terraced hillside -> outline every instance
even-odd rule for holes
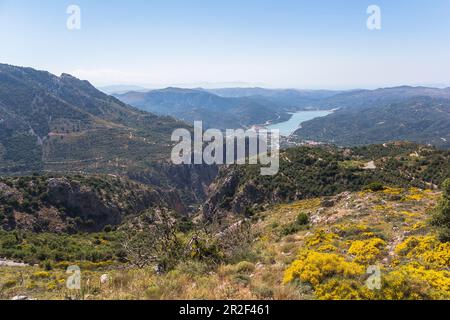
[[[107,172],[125,172],[128,168],[137,166],[145,161],[151,162],[157,160],[167,159],[171,132],[183,124],[169,118],[164,118],[140,111],[124,104],[112,97],[106,95],[97,90],[86,81],[82,81],[66,74],[58,77],[46,72],[0,64],[0,116],[2,120],[0,125],[1,161],[1,173],[12,173],[37,170]]]
[[[43,71],[0,64],[0,175],[29,174],[47,172],[56,172],[66,174],[111,174],[124,176],[168,190],[177,189],[187,206],[205,198],[205,188],[215,176],[217,167],[173,167],[169,161],[172,143],[171,134],[176,128],[188,128],[187,124],[180,122],[168,117],[160,117],[131,107],[95,89],[89,82],[80,80],[66,74],[59,77]]]

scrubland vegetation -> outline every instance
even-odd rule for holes
[[[275,206],[255,214],[247,220],[235,219],[204,225],[197,221],[180,223],[161,212],[153,211],[137,218],[115,231],[93,234],[88,237],[77,235],[29,235],[16,232],[1,232],[0,249],[12,248],[14,257],[36,251],[40,253],[29,255],[28,261],[39,263],[25,267],[0,267],[0,297],[6,299],[18,294],[25,294],[38,299],[284,299],[450,299],[450,244],[445,242],[447,209],[449,193],[415,188],[391,187],[372,184],[360,192],[346,192],[334,197],[313,198]],[[65,268],[72,264],[79,265],[82,271],[82,286],[80,291],[67,290]],[[370,265],[380,269],[380,288],[372,289],[367,284],[373,274]],[[136,233],[124,239],[124,232],[132,226]],[[153,228],[153,233],[146,238],[141,236],[149,228]],[[102,275],[107,275],[107,281],[100,281]],[[45,255],[38,251],[48,248]]]
[[[449,191],[450,166],[448,152],[407,143],[396,143],[350,149],[341,149],[329,146],[295,148],[282,151],[280,173],[274,177],[259,176],[259,168],[248,166],[222,168],[208,193],[208,199],[202,202],[201,197],[184,201],[173,194],[115,175],[55,175],[20,177],[2,177],[0,181],[0,300],[22,295],[37,299],[335,299],[450,299]],[[65,272],[70,265],[81,268],[81,290],[70,290],[65,286],[69,275]],[[177,170],[173,181],[193,179],[192,174]],[[190,215],[182,208],[187,203],[202,204],[203,208],[192,206]],[[15,265],[10,262],[21,262],[27,265]]]

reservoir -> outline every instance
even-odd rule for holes
[[[275,124],[267,126],[267,129],[276,129],[280,130],[280,134],[283,136],[289,136],[293,134],[296,130],[300,128],[302,123],[312,120],[316,118],[324,117],[328,115],[333,113],[333,111],[327,110],[321,110],[317,111],[300,111],[292,114],[292,117],[288,121]]]

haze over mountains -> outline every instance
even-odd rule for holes
[[[192,123],[197,120],[203,120],[205,127],[224,129],[244,127],[259,123],[263,124],[271,120],[280,119],[289,119],[285,109],[269,101],[264,101],[248,98],[231,98],[221,97],[202,90],[197,90],[173,88],[168,88],[161,90],[154,90],[146,93],[136,92],[132,92],[121,95],[114,95],[119,99],[129,104],[146,111],[161,115],[169,115]]]
[[[290,118],[289,112],[308,109],[313,103],[317,103],[319,99],[333,95],[336,92],[328,91],[273,90],[260,88],[195,89],[166,88],[161,90],[154,90],[146,92],[131,92],[124,94],[115,94],[117,98],[140,109],[162,115],[169,115],[190,122],[202,120],[206,127],[223,129],[249,127],[256,124],[264,124],[268,122],[284,121]]]
[[[111,86],[98,87],[98,91],[99,90],[109,95],[114,94],[119,94],[126,93],[132,91],[147,91],[149,90],[144,87],[135,85],[109,85]]]

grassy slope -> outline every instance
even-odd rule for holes
[[[78,293],[78,298],[93,299],[272,299],[358,298],[365,299],[450,298],[449,272],[445,270],[450,260],[448,245],[438,243],[434,237],[434,231],[427,223],[431,209],[435,206],[441,193],[416,189],[400,189],[390,188],[380,192],[345,193],[336,198],[318,198],[279,205],[257,215],[254,219],[253,229],[256,236],[252,249],[236,264],[211,267],[197,261],[185,262],[166,275],[155,275],[152,269],[136,270],[118,270],[113,266],[89,264],[83,268],[83,291]],[[9,298],[17,294],[27,294],[36,298],[62,299],[75,293],[66,291],[64,283],[67,276],[62,268],[57,267],[51,271],[45,272],[39,267],[12,268],[0,267],[0,298]],[[289,270],[298,269],[299,263],[292,264],[300,254],[305,258],[305,253],[315,255],[316,259],[311,260],[307,268],[314,270],[315,265],[324,259],[331,273],[322,272],[315,276],[304,272],[298,272],[304,281],[290,278]],[[364,286],[366,266],[375,264],[381,265],[383,285],[382,291],[370,291]],[[310,226],[294,226],[298,214],[304,212],[310,216]],[[352,266],[359,274],[339,276],[339,263]],[[100,275],[108,273],[112,279],[106,284],[100,284]],[[379,243],[373,247],[369,243]]]

